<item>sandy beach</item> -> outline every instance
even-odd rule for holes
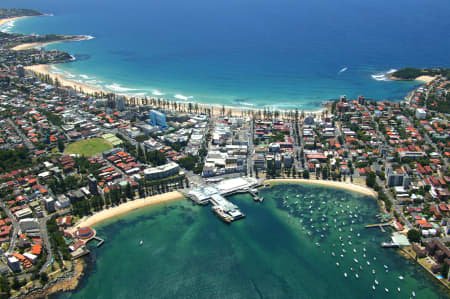
[[[103,210],[96,213],[88,217],[84,217],[74,225],[71,229],[72,232],[79,228],[79,227],[92,226],[99,223],[117,216],[125,214],[132,211],[152,205],[162,203],[168,202],[185,198],[185,197],[182,193],[177,191],[167,193],[138,199],[124,203],[118,206]]]
[[[30,71],[41,74],[45,75],[49,75],[53,80],[58,79],[58,80],[62,86],[66,87],[70,87],[77,91],[81,91],[83,93],[93,94],[98,93],[109,93],[100,89],[97,89],[88,85],[80,83],[66,79],[60,75],[59,74],[55,74],[49,71],[49,69],[50,65],[34,65],[32,66],[26,66],[25,68]]]
[[[72,42],[79,41],[88,40],[92,38],[91,36],[76,36],[76,37],[69,39],[55,41],[47,42],[41,42],[27,43],[16,46],[10,49],[17,51],[24,50],[25,50],[36,47],[44,47],[48,45],[53,44],[64,42]]]
[[[415,79],[415,81],[419,81],[427,83],[431,82],[437,78],[436,76],[432,76],[422,75],[424,76],[420,76]]]
[[[93,87],[89,85],[77,82],[67,79],[62,76],[58,74],[52,73],[49,69],[52,65],[34,65],[24,67],[28,70],[36,73],[50,76],[53,80],[58,79],[61,85],[65,87],[71,87],[77,91],[91,95],[97,93],[110,94],[115,92],[105,90],[98,88]],[[260,110],[263,111],[263,109],[253,108],[242,108],[231,106],[225,106],[225,115],[228,115],[230,110],[233,117],[247,116],[247,111],[254,111],[256,112]],[[222,114],[222,107],[219,105],[208,104],[198,103],[198,107],[208,108],[212,109],[212,115],[218,116]],[[305,111],[306,114],[322,114],[326,107],[316,111]],[[136,106],[144,105],[144,98],[136,98]],[[187,105],[190,102],[176,101],[179,103]],[[128,100],[132,97],[118,93],[116,93],[125,96]],[[286,110],[277,110],[280,112],[284,112]],[[17,48],[21,46],[14,47],[18,50]],[[169,100],[173,102],[173,100]]]
[[[20,19],[29,17],[27,16],[23,16],[21,17],[14,17],[10,18],[0,19],[0,26],[1,26],[9,22],[10,22]]]
[[[377,197],[377,193],[369,187],[359,185],[352,183],[343,182],[335,181],[322,180],[310,179],[312,180],[306,179],[268,179],[263,183],[300,183],[311,184],[343,189],[359,193],[368,196]]]

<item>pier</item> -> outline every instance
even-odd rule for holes
[[[212,204],[212,210],[222,221],[229,223],[244,218],[245,214],[240,211],[238,207],[224,197],[240,193],[250,193],[255,201],[261,202],[265,199],[258,197],[256,189],[251,189],[258,185],[258,181],[256,179],[249,177],[241,177],[221,181],[216,184],[194,188],[187,192],[186,196],[198,204],[203,205]]]
[[[365,228],[374,228],[379,227],[382,232],[386,232],[385,231],[383,227],[387,226],[391,226],[392,225],[389,221],[389,223],[380,223],[376,224],[366,225]]]
[[[256,194],[257,190],[258,189],[252,189],[248,191],[253,198],[253,200],[257,202],[261,202],[261,204],[264,200],[264,198],[262,197],[260,197]]]

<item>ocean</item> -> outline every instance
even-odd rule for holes
[[[413,290],[418,298],[448,298],[444,290],[422,269],[399,255],[395,249],[382,249],[380,243],[390,238],[390,229],[384,233],[378,229],[364,229],[365,225],[378,222],[375,215],[378,210],[376,201],[372,198],[347,191],[312,185],[282,184],[259,191],[265,200],[262,204],[254,202],[249,194],[231,196],[230,200],[246,214],[246,218],[228,225],[219,220],[209,207],[197,206],[187,199],[151,207],[122,216],[96,226],[97,234],[106,240],[100,249],[91,244],[87,271],[77,291],[59,294],[55,298],[218,298],[389,298],[411,298]]]
[[[408,66],[421,67],[450,66],[450,39],[446,38],[450,25],[450,2],[446,0],[421,1],[417,0],[370,0],[366,1],[348,0],[339,1],[249,0],[210,1],[202,0],[100,1],[2,0],[2,6],[35,8],[52,16],[24,19],[2,28],[7,31],[44,34],[49,33],[90,35],[96,38],[87,41],[55,44],[48,47],[68,51],[76,56],[76,61],[58,66],[52,70],[72,79],[111,91],[138,96],[158,96],[176,100],[246,107],[296,108],[307,111],[320,109],[322,102],[345,95],[354,99],[359,95],[378,100],[401,100],[409,91],[418,86],[420,82],[395,82],[386,80],[386,72]]]

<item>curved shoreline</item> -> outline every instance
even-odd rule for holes
[[[26,43],[18,45],[10,49],[16,51],[25,50],[37,47],[44,47],[53,44],[64,42],[71,42],[87,40],[91,39],[94,37],[81,35],[82,36],[76,36],[72,38],[45,42],[40,42]]]
[[[265,179],[264,183],[297,183],[317,185],[321,186],[337,188],[355,192],[368,196],[372,197],[377,198],[377,192],[370,188],[365,186],[358,185],[353,183],[349,183],[336,181],[321,180],[309,179]]]
[[[112,218],[152,205],[184,199],[185,197],[181,192],[177,191],[173,191],[166,193],[137,199],[123,203],[118,206],[113,207],[99,211],[90,216],[81,218],[78,222],[68,229],[72,234],[77,228],[87,226],[92,226]]]

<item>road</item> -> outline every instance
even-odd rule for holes
[[[15,218],[7,207],[6,207],[4,202],[2,200],[0,203],[0,206],[11,220],[12,226],[13,226],[13,230],[10,242],[10,245],[8,249],[7,253],[12,253],[12,252],[15,247],[16,241],[17,241],[18,233],[20,229],[18,223],[15,219]]]
[[[40,271],[41,272],[45,271],[51,265],[51,261],[53,258],[53,254],[50,241],[49,240],[46,222],[47,222],[48,218],[48,216],[39,219],[39,224],[41,233],[41,237],[43,241],[43,244],[47,251],[47,255],[45,264],[43,266]]]
[[[13,127],[16,132],[22,139],[26,147],[31,150],[35,149],[35,147],[32,143],[28,138],[28,137],[23,134],[22,132],[10,118],[7,119],[7,120],[12,127]]]

